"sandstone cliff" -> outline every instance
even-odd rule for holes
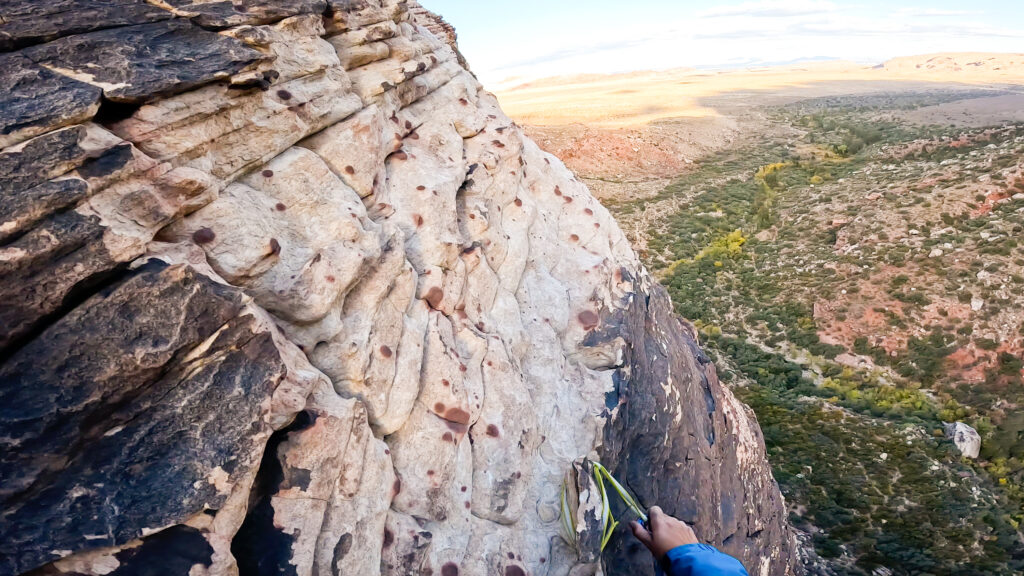
[[[695,523],[699,535],[744,559],[752,574],[780,575],[792,570],[792,542],[755,420],[723,386],[662,290],[644,271],[613,219],[561,163],[528,140],[460,63],[454,49],[417,22],[439,26],[412,3],[393,0],[55,0],[15,0],[0,7],[0,429],[0,574],[159,575],[584,574],[600,569],[596,549],[570,550],[559,536],[558,501],[562,480],[574,460],[594,454],[631,485],[643,500]],[[650,573],[647,554],[621,530],[603,556],[604,573]]]

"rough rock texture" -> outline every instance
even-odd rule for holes
[[[974,459],[979,456],[981,447],[982,439],[980,435],[973,427],[961,422],[950,423],[945,424],[945,434],[948,439],[952,440],[959,450],[965,457]]]
[[[455,28],[440,15],[429,11],[417,3],[412,3],[409,7],[409,13],[413,22],[425,28],[434,35],[448,44],[455,53],[460,64],[469,71],[469,65],[459,49],[457,41],[457,34]]]
[[[619,407],[606,430],[602,458],[632,488],[642,502],[653,502],[692,525],[696,533],[720,549],[743,559],[750,574],[771,574],[778,565],[786,562],[791,550],[777,544],[788,540],[787,528],[778,515],[784,504],[772,477],[767,473],[762,438],[753,413],[719,383],[712,364],[697,344],[695,331],[673,314],[667,292],[643,275],[636,293],[583,342],[590,345],[608,338],[622,338],[633,344],[625,348],[617,383]],[[605,554],[608,561],[618,567],[641,571],[647,559],[636,554],[637,546],[624,526]]]
[[[24,2],[6,3],[0,13],[3,82],[0,102],[0,574],[169,575],[486,574],[652,573],[648,555],[621,533],[602,556],[594,545],[595,494],[578,460],[598,456],[641,497],[695,523],[699,536],[741,557],[754,574],[781,575],[793,570],[793,544],[754,417],[721,386],[688,327],[673,315],[666,293],[645,273],[613,219],[561,163],[527,140],[433,30],[439,21],[411,2],[384,0],[82,2],[63,0],[35,15]],[[577,483],[580,550],[572,550],[559,535],[559,496],[564,477],[575,469]]]

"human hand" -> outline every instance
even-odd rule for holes
[[[660,507],[654,506],[649,509],[648,516],[649,531],[635,521],[631,522],[630,526],[634,536],[644,544],[659,562],[669,550],[682,545],[698,543],[695,533],[686,523],[664,513]]]

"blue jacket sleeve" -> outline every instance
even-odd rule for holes
[[[667,576],[748,576],[747,572],[740,562],[736,559],[719,551],[710,545],[702,544],[690,544],[677,547],[667,552],[661,563]]]

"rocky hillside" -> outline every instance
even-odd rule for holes
[[[13,0],[0,6],[0,454],[0,574],[322,575],[339,574],[545,575],[654,572],[645,553],[621,528],[602,557],[592,543],[594,508],[580,505],[581,548],[572,551],[559,534],[559,496],[564,475],[584,456],[599,457],[641,497],[693,523],[701,538],[741,557],[752,574],[783,575],[795,564],[783,501],[766,463],[759,428],[748,410],[720,385],[691,328],[674,316],[667,294],[644,270],[614,220],[564,166],[525,137],[459,62],[455,51],[417,22],[438,26],[410,2],[387,0],[149,0]]]
[[[652,197],[609,205],[642,247],[645,262],[667,287],[678,312],[693,322],[733,391],[755,410],[765,435],[770,461],[790,508],[790,520],[820,557],[809,573],[846,576],[939,574],[1016,575],[1024,573],[1024,268],[1024,122],[1006,119],[1007,103],[1022,101],[1020,92],[951,86],[929,90],[829,96],[761,109],[771,121],[749,132],[749,141],[697,160],[692,170]]]

